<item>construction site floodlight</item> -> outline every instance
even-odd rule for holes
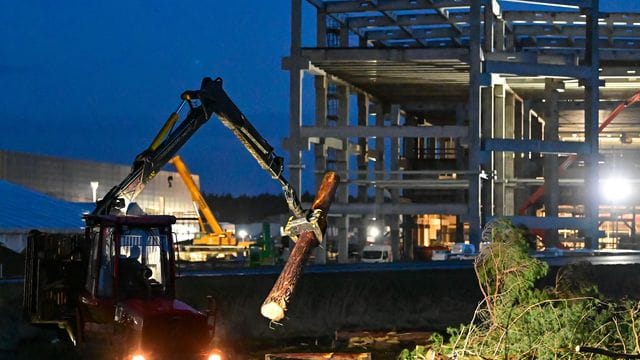
[[[624,201],[629,198],[632,193],[632,186],[631,182],[627,178],[619,176],[613,176],[600,180],[600,192],[603,197],[603,200],[614,203],[618,203]]]
[[[380,231],[379,227],[375,226],[369,226],[367,230],[368,230],[367,232],[369,236],[375,239],[376,238],[380,235]]]

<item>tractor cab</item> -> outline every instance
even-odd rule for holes
[[[99,301],[100,299],[123,300],[133,298],[174,298],[175,289],[175,271],[173,257],[171,226],[175,222],[175,218],[171,216],[88,216],[85,218],[87,225],[87,238],[90,242],[89,257],[90,261],[87,272],[85,288],[85,295]]]
[[[175,263],[171,227],[175,222],[174,216],[133,216],[87,215],[84,237],[34,232],[28,240],[27,275],[25,279],[25,314],[33,323],[50,324],[55,323],[66,329],[72,341],[80,346],[85,356],[101,358],[105,354],[116,354],[122,358],[184,358],[205,359],[212,355],[212,341],[214,327],[213,310],[201,312],[175,298]]]

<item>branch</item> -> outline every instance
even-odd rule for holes
[[[619,358],[626,359],[640,359],[640,354],[630,354],[618,353],[604,349],[592,347],[582,346],[578,345],[575,349],[577,353],[585,353],[598,354],[608,356],[612,358],[621,359]]]

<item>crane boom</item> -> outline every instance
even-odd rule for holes
[[[256,130],[228,96],[222,87],[223,81],[219,77],[214,80],[206,76],[202,81],[200,90],[189,90],[182,93],[182,102],[176,111],[172,113],[151,143],[145,150],[136,156],[130,173],[117,185],[112,188],[102,199],[98,201],[92,215],[105,215],[124,206],[123,197],[132,200],[139,194],[147,183],[153,179],[160,170],[177,152],[194,133],[215,114],[225,126],[231,130],[263,169],[267,171],[282,187],[289,208],[295,217],[303,217],[304,213],[296,192],[283,175],[283,158],[276,155],[273,148]],[[179,120],[179,112],[186,102],[190,109],[184,119],[176,126]]]
[[[193,201],[202,215],[204,217],[210,228],[210,232],[218,234],[223,232],[223,230],[219,224],[215,216],[209,207],[194,181],[188,168],[179,155],[175,155],[169,162],[175,167],[189,191]],[[206,228],[201,230],[206,231]]]

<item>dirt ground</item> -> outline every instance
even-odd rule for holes
[[[282,324],[271,324],[259,314],[259,307],[275,280],[275,276],[242,276],[183,278],[178,279],[178,298],[198,308],[206,308],[206,295],[212,295],[217,299],[219,310],[218,335],[229,340],[238,353],[237,359],[263,359],[266,352],[370,351],[375,354],[374,359],[393,359],[407,343],[399,347],[383,348],[373,345],[363,348],[348,348],[347,344],[334,341],[335,330],[440,330],[469,320],[480,296],[472,271],[447,271],[424,271],[334,274],[307,274],[302,277],[300,286],[293,298],[285,320]],[[0,284],[0,359],[75,359],[79,357],[61,332],[55,329],[41,329],[28,324],[22,320],[22,283]],[[636,276],[640,269],[640,264],[627,265],[587,266],[585,277],[596,283],[605,296],[612,298],[632,297],[640,298],[640,279]],[[552,284],[555,275],[553,269],[543,286]],[[258,340],[249,342],[250,337]]]
[[[0,284],[0,359],[33,359],[37,360],[60,359],[75,359],[79,358],[65,334],[54,327],[42,328],[31,325],[24,321],[22,317],[22,283],[17,284]]]

